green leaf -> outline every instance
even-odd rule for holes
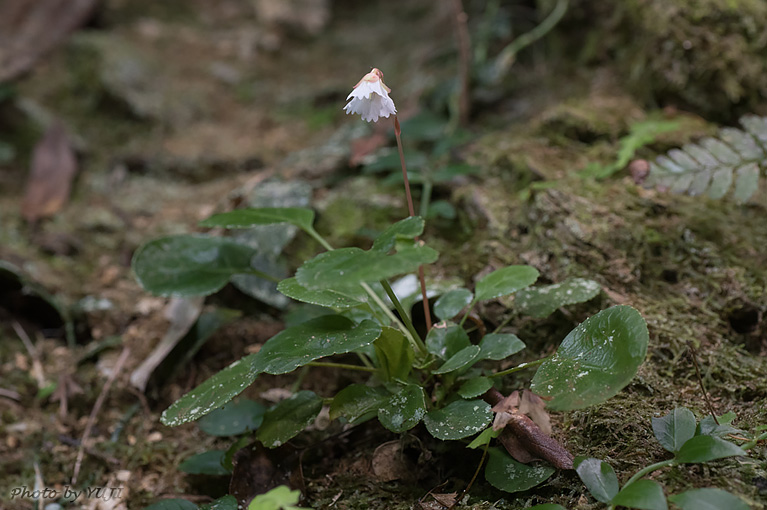
[[[415,354],[410,343],[399,330],[388,327],[384,327],[380,336],[374,343],[375,350],[379,365],[387,381],[392,379],[399,380],[405,380],[412,369]]]
[[[350,424],[355,425],[375,416],[382,404],[390,398],[391,394],[383,388],[379,387],[371,387],[361,384],[351,384],[336,394],[330,406],[330,419],[334,420],[340,417],[344,417],[348,420]]]
[[[263,416],[266,410],[264,406],[254,401],[246,399],[241,399],[239,401],[227,404],[221,408],[213,411],[199,420],[198,427],[204,432],[210,435],[217,436],[231,436],[241,434],[247,431],[255,430],[259,427],[263,420]]]
[[[196,510],[199,508],[195,504],[187,500],[176,498],[172,499],[166,499],[150,505],[143,510]]]
[[[696,425],[696,421],[692,412],[686,408],[677,408],[669,414],[661,418],[652,418],[652,426],[654,434],[657,439],[665,449],[673,453],[678,452],[684,443],[695,435]]]
[[[457,400],[440,409],[428,412],[424,418],[424,424],[431,435],[437,439],[446,440],[458,440],[472,435],[485,429],[492,420],[493,414],[488,403],[481,400]]]
[[[211,294],[221,289],[234,274],[251,271],[251,259],[257,254],[254,249],[223,238],[197,235],[180,235],[160,238],[146,243],[137,250],[132,259],[132,268],[140,285],[153,294],[167,296],[183,296]]]
[[[350,352],[372,344],[381,335],[381,326],[372,321],[367,320],[358,325],[349,319],[336,315],[326,315],[308,321],[300,325],[287,328],[267,341],[256,355],[255,365],[259,372],[274,374],[287,373],[316,359],[337,354]]]
[[[200,506],[200,510],[238,510],[238,504],[237,500],[234,496],[230,495],[226,495],[208,504],[204,504]]]
[[[340,310],[360,305],[364,302],[364,297],[360,299],[348,295],[331,289],[308,289],[304,287],[293,277],[281,280],[277,286],[277,290],[286,296],[300,302],[312,304]]]
[[[442,321],[430,329],[425,342],[428,352],[437,356],[443,359],[449,359],[461,350],[470,345],[470,341],[467,333],[458,325],[444,321]]]
[[[614,497],[610,503],[612,505],[638,509],[643,510],[667,510],[668,506],[662,488],[658,483],[651,480],[644,479],[640,479],[623,489]]]
[[[736,417],[735,413],[731,411],[718,417],[718,424],[711,415],[705,416],[700,422],[696,431],[696,435],[708,435],[721,438],[725,438],[730,434],[743,434],[743,431],[732,426],[731,424]]]
[[[435,250],[420,244],[400,247],[396,254],[388,255],[379,251],[365,251],[358,248],[343,248],[319,254],[302,265],[296,272],[296,278],[301,285],[309,289],[331,288],[337,290],[351,288],[356,289],[360,283],[371,283],[414,271],[421,265],[432,263],[437,260],[438,254]]]
[[[510,334],[498,334],[492,333],[484,336],[479,345],[480,347],[479,359],[486,359],[498,361],[506,358],[524,349],[525,345],[516,335]]]
[[[536,486],[548,479],[556,470],[547,464],[528,465],[517,462],[504,451],[498,448],[489,448],[489,458],[485,470],[485,478],[493,486],[501,490],[512,493],[527,490]]]
[[[447,292],[438,298],[434,305],[434,312],[437,317],[444,320],[449,320],[457,315],[472,301],[473,297],[472,292],[464,288],[459,288]]]
[[[595,458],[585,458],[579,457],[575,459],[575,468],[577,473],[592,495],[597,500],[603,503],[609,503],[619,493],[619,485],[617,477],[612,467],[607,463]]]
[[[163,412],[160,421],[167,426],[177,426],[187,422],[195,420],[230,401],[254,381],[259,373],[255,366],[255,360],[256,354],[251,354],[233,363],[223,370],[214,375],[197,387],[179,399]]]
[[[225,213],[216,214],[201,222],[200,225],[206,227],[245,228],[251,227],[257,225],[265,225],[283,223],[289,223],[305,230],[311,230],[313,225],[315,214],[311,209],[301,208],[292,208],[258,208],[240,209]]]
[[[562,306],[584,302],[588,301],[600,293],[601,287],[596,281],[580,278],[571,278],[557,284],[524,289],[515,296],[515,304],[522,313],[537,318],[545,318]]]
[[[458,390],[459,395],[464,398],[473,398],[483,394],[489,390],[494,385],[490,378],[480,376],[472,378],[463,383]]]
[[[489,444],[491,440],[497,437],[503,430],[494,431],[492,427],[489,427],[484,430],[467,445],[467,448],[474,449],[485,446],[485,445]]]
[[[631,381],[646,355],[649,336],[646,323],[637,310],[628,306],[615,306],[590,317],[568,334],[555,354],[541,365],[534,377],[531,386],[533,392],[543,397],[553,397],[546,407],[552,410],[566,410],[579,409],[602,402],[616,394]]]
[[[735,172],[735,187],[733,195],[737,203],[744,203],[758,190],[759,184],[759,166],[755,163],[749,163],[738,168]]]
[[[425,224],[423,218],[416,216],[411,216],[392,225],[388,228],[376,238],[371,249],[385,254],[391,251],[395,246],[397,241],[403,239],[413,239],[422,234]]]
[[[178,466],[180,471],[192,474],[215,475],[227,475],[231,473],[227,469],[223,467],[222,462],[223,457],[226,452],[225,450],[212,450],[191,456]]]
[[[323,400],[312,391],[300,391],[290,397],[278,403],[265,413],[263,422],[257,433],[257,437],[268,449],[280,446],[298,434],[316,418],[322,408]]]
[[[274,488],[263,494],[258,495],[249,503],[248,510],[312,510],[297,507],[300,497],[300,491],[296,490],[290,490],[289,487],[283,485]]]
[[[469,345],[458,352],[449,359],[440,367],[432,371],[433,374],[443,374],[452,372],[469,367],[476,361],[480,352],[480,347],[475,345]]]
[[[482,301],[496,298],[514,293],[533,284],[537,280],[539,273],[536,269],[530,266],[520,265],[514,265],[499,269],[491,273],[484,277],[477,283],[475,291],[475,301]]]
[[[676,461],[680,463],[701,463],[728,457],[735,456],[748,455],[745,451],[736,445],[728,441],[713,436],[701,435],[690,439],[684,444],[676,455]]]
[[[749,506],[740,498],[726,491],[715,488],[702,488],[690,490],[676,495],[669,496],[669,500],[683,510],[749,510]]]
[[[412,384],[407,384],[399,392],[391,396],[378,410],[378,416],[379,420],[384,427],[396,433],[402,433],[416,426],[424,416],[426,412],[426,407],[425,396],[422,388],[418,385]]]

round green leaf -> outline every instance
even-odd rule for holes
[[[379,408],[391,395],[388,391],[380,387],[371,387],[361,384],[351,384],[336,394],[330,406],[330,419],[334,420],[340,417],[344,417],[353,425],[360,423],[376,415]]]
[[[555,472],[555,468],[545,464],[537,463],[533,465],[522,464],[516,461],[505,452],[497,448],[488,449],[489,457],[485,470],[485,478],[493,486],[501,490],[512,493],[527,490],[538,485],[546,480]]]
[[[480,348],[479,359],[502,360],[524,349],[525,345],[516,335],[510,334],[496,334],[492,333],[484,336],[479,344]]]
[[[187,500],[176,498],[171,499],[166,499],[150,505],[144,508],[144,510],[198,510],[198,506]]]
[[[443,321],[430,328],[425,342],[428,352],[437,356],[443,359],[449,359],[461,350],[469,346],[470,342],[468,335],[459,325]]]
[[[414,271],[421,265],[432,263],[438,259],[438,252],[424,245],[414,244],[410,246],[400,247],[396,253],[390,254],[372,250],[366,251],[356,248],[343,248],[319,254],[312,259],[304,263],[296,272],[296,278],[301,285],[309,289],[322,289],[329,288],[337,290],[351,287],[355,289],[362,283],[371,283]]]
[[[618,494],[619,489],[619,485],[617,477],[612,467],[607,463],[595,458],[576,458],[575,463],[575,468],[577,473],[592,495],[597,500],[603,503],[610,503],[612,499]]]
[[[229,471],[223,467],[222,462],[223,457],[226,452],[225,450],[212,450],[191,456],[179,465],[179,470],[191,474],[216,475],[228,475]]]
[[[485,377],[475,377],[468,380],[462,384],[458,390],[459,395],[464,398],[473,398],[483,394],[489,390],[493,385],[492,379]]]
[[[679,451],[683,444],[695,435],[696,425],[696,421],[692,412],[686,408],[677,408],[666,416],[659,418],[652,418],[652,426],[654,434],[656,438],[666,450],[674,453]]]
[[[367,320],[358,325],[349,319],[338,315],[327,315],[310,320],[300,325],[287,328],[268,340],[256,355],[255,366],[261,372],[272,374],[281,374],[290,372],[300,366],[319,358],[353,351],[372,344],[381,334],[381,326],[372,321]]]
[[[300,302],[317,305],[340,310],[360,305],[363,301],[337,291],[329,289],[324,289],[316,290],[308,289],[299,284],[295,277],[291,277],[280,281],[277,286],[277,290],[286,296]]]
[[[472,292],[464,288],[458,288],[447,292],[438,298],[434,305],[434,312],[437,317],[444,320],[450,320],[461,312],[472,301],[473,297]]]
[[[248,209],[240,209],[225,213],[216,214],[201,222],[200,225],[206,227],[245,228],[251,227],[257,225],[264,225],[282,223],[290,223],[303,229],[308,230],[312,228],[315,214],[311,209],[301,208],[250,208]]]
[[[424,423],[428,431],[435,438],[443,440],[457,440],[467,437],[483,430],[491,422],[493,414],[488,403],[480,400],[459,400],[451,403],[441,409],[428,412],[424,418]]]
[[[723,509],[732,510],[749,510],[749,506],[740,498],[724,490],[713,488],[702,488],[687,491],[676,495],[670,496],[669,500],[683,510],[719,510]]]
[[[230,401],[254,381],[259,373],[255,363],[256,354],[251,354],[233,363],[223,370],[219,372],[179,399],[163,412],[160,421],[167,426],[177,426],[187,422],[195,420]]]
[[[300,391],[290,397],[278,403],[265,413],[263,422],[257,433],[257,437],[266,447],[271,448],[280,446],[298,434],[315,419],[321,410],[323,402],[321,398],[311,391]]]
[[[251,271],[251,259],[257,254],[254,249],[223,238],[197,235],[180,235],[160,238],[146,243],[137,250],[132,260],[132,268],[140,285],[153,294],[167,296],[183,296],[211,294],[221,289],[234,274]]]
[[[499,269],[491,273],[484,277],[477,283],[475,291],[475,301],[483,301],[511,294],[531,285],[537,280],[539,273],[536,269],[530,266],[520,265],[514,265]]]
[[[570,278],[561,283],[545,286],[525,289],[516,294],[514,303],[521,313],[537,318],[545,318],[559,308],[566,305],[579,303],[588,301],[600,293],[601,287],[596,281],[580,278]]]
[[[263,416],[266,409],[262,404],[247,399],[243,399],[239,401],[227,404],[222,407],[201,418],[198,423],[198,427],[204,432],[210,435],[217,436],[231,436],[241,434],[247,431],[255,430],[259,427],[263,420]]]
[[[615,306],[592,316],[574,329],[563,341],[556,354],[542,364],[533,379],[531,386],[533,392],[544,397],[553,397],[546,407],[553,410],[566,410],[579,409],[602,402],[613,396],[631,381],[646,355],[649,335],[645,322],[637,310],[628,306]]]
[[[449,359],[440,367],[432,371],[433,374],[443,374],[448,373],[468,367],[476,360],[480,351],[480,347],[476,345],[469,345],[458,352]]]
[[[399,330],[389,327],[384,327],[380,336],[374,343],[375,351],[379,367],[387,381],[393,380],[405,380],[411,371],[415,355],[411,344]]]
[[[422,388],[418,385],[412,384],[408,384],[401,389],[398,393],[393,395],[382,404],[378,410],[378,416],[379,420],[384,427],[396,433],[402,433],[416,426],[424,416],[426,412],[425,396]]]
[[[692,438],[685,442],[676,455],[677,462],[682,463],[701,463],[728,457],[735,456],[748,455],[745,451],[733,443],[717,437],[705,435],[700,435]]]
[[[610,503],[612,505],[638,509],[643,510],[667,510],[668,506],[662,488],[658,483],[651,480],[641,479],[624,488],[614,497]]]
[[[387,253],[393,249],[398,239],[413,239],[422,234],[425,223],[422,217],[416,216],[411,216],[392,225],[388,228],[376,238],[371,249],[383,253]]]

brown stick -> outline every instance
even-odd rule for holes
[[[697,357],[696,351],[691,342],[688,341],[687,344],[695,369],[698,381],[706,403],[708,407],[710,413],[715,423],[718,425],[720,424],[718,420],[716,412],[705,388],[702,378],[698,362]]]
[[[523,414],[515,411],[510,413],[511,417],[499,437],[500,441],[512,456],[516,457],[520,446],[533,456],[547,461],[559,469],[573,469],[574,456],[562,446],[559,442],[547,435],[529,418]],[[504,397],[498,390],[492,388],[482,396],[484,400],[493,406],[500,402]]]

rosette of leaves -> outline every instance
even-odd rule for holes
[[[758,189],[760,173],[767,165],[767,117],[747,115],[739,119],[743,129],[728,127],[722,128],[717,137],[708,137],[695,144],[689,144],[660,156],[650,164],[650,172],[645,185],[650,187],[693,195],[707,194],[710,198],[719,199],[731,191],[733,197],[738,204],[748,201]]]

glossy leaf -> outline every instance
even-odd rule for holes
[[[434,312],[437,317],[444,320],[450,320],[461,312],[472,301],[473,297],[472,292],[464,288],[458,288],[447,292],[438,298],[434,305]]]
[[[256,354],[251,354],[233,363],[223,370],[214,375],[175,402],[167,409],[163,413],[160,421],[167,426],[177,426],[187,422],[195,420],[230,401],[254,381],[259,373],[255,363]]]
[[[153,294],[165,296],[186,296],[211,294],[221,289],[234,274],[251,271],[251,260],[257,253],[254,249],[223,238],[198,235],[180,235],[160,238],[146,243],[137,250],[132,260],[132,268],[140,285]]]
[[[316,418],[322,408],[323,400],[311,391],[300,391],[290,397],[278,403],[265,413],[263,422],[257,433],[257,437],[266,447],[271,448],[280,446],[298,434]]]
[[[575,458],[575,468],[577,473],[592,495],[596,500],[605,503],[609,503],[619,493],[619,485],[617,477],[612,467],[607,463],[595,458]]]
[[[724,490],[713,488],[702,488],[691,490],[671,496],[667,499],[684,510],[749,510],[749,505],[745,503],[742,499]]]
[[[475,377],[468,380],[461,385],[458,390],[459,395],[464,398],[473,398],[483,394],[489,390],[493,385],[491,378],[481,377]]]
[[[206,227],[246,228],[258,225],[265,225],[283,223],[289,223],[305,230],[311,229],[313,225],[315,214],[311,209],[287,207],[289,208],[258,208],[240,209],[229,212],[214,215],[201,222],[200,225]]]
[[[533,284],[537,280],[539,273],[536,269],[530,266],[520,265],[512,265],[496,270],[484,277],[477,283],[475,291],[475,301],[482,301],[496,298],[514,293]]]
[[[400,247],[395,254],[388,255],[382,252],[373,250],[365,251],[358,248],[343,248],[319,254],[302,265],[296,272],[296,278],[301,285],[309,289],[320,289],[329,288],[337,290],[344,290],[350,287],[356,289],[360,283],[369,283],[378,281],[414,271],[421,265],[431,263],[437,260],[438,252],[424,245],[415,244]]]
[[[453,323],[443,321],[434,325],[429,331],[425,341],[428,352],[437,356],[443,359],[449,359],[461,350],[469,346],[470,342],[468,335],[461,327]]]
[[[412,369],[415,354],[410,343],[399,330],[388,327],[384,327],[380,336],[374,343],[375,350],[379,365],[383,373],[386,380],[405,380]]]
[[[610,503],[612,505],[638,509],[643,510],[667,510],[668,506],[662,488],[657,482],[646,479],[640,479],[623,489],[614,497]]]
[[[525,345],[516,335],[510,334],[498,334],[492,333],[484,336],[479,344],[480,348],[479,359],[502,360],[524,349]]]
[[[372,344],[381,335],[381,326],[371,321],[364,321],[358,325],[344,317],[336,315],[327,315],[310,320],[300,325],[287,328],[267,341],[256,355],[256,366],[259,371],[271,374],[281,374],[290,372],[296,368],[316,359],[342,353],[350,352]]]
[[[226,452],[225,450],[212,450],[191,456],[179,465],[179,470],[191,474],[214,475],[227,475],[231,473],[227,469],[223,467],[222,462],[223,457]]]
[[[446,440],[458,440],[475,434],[486,428],[491,422],[493,415],[489,404],[481,400],[458,400],[449,404],[444,408],[428,412],[424,418],[424,424],[431,435],[437,439]]]
[[[213,411],[199,420],[198,427],[204,432],[210,435],[217,436],[231,436],[241,434],[247,431],[256,430],[262,422],[266,408],[258,402],[246,399],[241,400],[227,404],[221,408]]]
[[[654,434],[657,439],[666,450],[674,453],[679,451],[683,444],[695,435],[696,425],[696,421],[694,415],[689,409],[683,408],[677,408],[669,414],[661,418],[652,418],[652,427]]]
[[[396,433],[402,433],[416,426],[423,418],[426,412],[426,407],[425,396],[422,388],[418,385],[412,384],[408,384],[402,388],[399,392],[393,395],[380,406],[378,412],[378,416],[379,420],[384,427]]]
[[[364,296],[360,298],[349,296],[355,292],[347,292],[343,293],[330,289],[308,289],[304,287],[293,277],[281,280],[277,286],[277,290],[286,296],[300,302],[317,305],[340,310],[360,305],[364,302]]]
[[[451,357],[440,367],[432,371],[433,374],[443,374],[452,372],[469,367],[476,361],[480,352],[480,347],[475,345],[469,345],[458,352]]]
[[[700,463],[733,456],[748,455],[745,451],[733,443],[717,437],[705,435],[700,435],[692,438],[685,443],[676,455],[677,462],[682,463]]]
[[[351,384],[337,393],[334,398],[330,406],[330,419],[334,420],[340,417],[345,417],[351,425],[355,425],[375,416],[382,404],[390,399],[391,393],[380,387],[372,387],[361,384]]]
[[[485,470],[485,478],[493,486],[501,490],[512,493],[530,489],[544,482],[555,472],[555,468],[548,465],[539,463],[533,464],[523,464],[516,461],[504,451],[498,448],[490,448],[488,461]]]
[[[613,396],[631,381],[646,355],[649,335],[646,324],[638,311],[628,306],[615,306],[592,316],[574,329],[563,341],[556,353],[541,365],[533,379],[531,386],[532,391],[540,396],[553,398],[546,406],[553,410],[566,410],[579,409],[602,402]]]
[[[516,294],[514,303],[521,313],[537,318],[545,318],[562,306],[585,302],[590,300],[599,294],[601,287],[596,281],[580,278],[570,278],[560,283],[551,285],[525,289]]]
[[[234,496],[230,495],[226,495],[210,503],[201,505],[198,510],[238,510],[238,504],[237,500]]]
[[[391,251],[395,246],[398,239],[413,239],[422,234],[425,223],[422,217],[416,216],[411,216],[392,225],[388,228],[376,238],[371,249],[385,254]]]

